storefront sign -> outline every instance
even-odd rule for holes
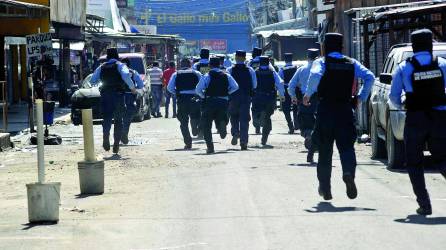
[[[38,34],[35,34],[27,36],[26,35],[27,53],[27,57],[29,58],[40,57],[46,55],[52,55],[52,37],[51,33],[42,33]]]
[[[219,39],[210,39],[208,40],[200,40],[200,47],[203,48],[208,48],[211,52],[216,53],[226,53],[227,49],[227,40]]]

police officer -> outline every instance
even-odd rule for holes
[[[307,157],[307,163],[314,163],[314,153],[316,149],[315,145],[312,142],[311,137],[314,127],[316,119],[316,115],[318,99],[316,94],[313,94],[309,106],[305,106],[302,102],[302,98],[306,91],[307,86],[311,68],[312,68],[314,60],[319,56],[319,50],[314,48],[307,49],[307,62],[301,67],[297,69],[289,84],[288,91],[294,105],[298,106],[299,111],[297,119],[298,119],[299,127],[301,131],[301,136],[305,138],[305,146],[308,150]]]
[[[119,62],[119,56],[116,48],[109,48],[107,51],[107,62],[96,69],[91,79],[92,84],[102,81],[102,86],[100,87],[101,97],[101,101],[103,116],[103,146],[104,150],[109,151],[110,149],[110,144],[109,139],[112,122],[113,119],[121,122],[116,122],[114,128],[114,136],[113,153],[119,153],[119,143],[121,139],[123,125],[122,122],[125,106],[124,93],[130,91],[134,94],[136,94],[136,89],[134,84],[131,79],[131,75],[126,65]]]
[[[209,60],[210,54],[210,53],[209,49],[202,48],[200,52],[200,60],[196,63],[193,65],[193,69],[198,71],[203,75],[207,74],[210,70]]]
[[[255,47],[252,51],[252,58],[250,62],[247,64],[255,70],[260,66],[260,56],[261,56],[263,52],[261,48]]]
[[[423,165],[423,151],[427,142],[432,155],[433,161],[438,167],[442,175],[446,178],[446,96],[445,92],[446,84],[446,59],[433,56],[432,32],[428,28],[412,32],[411,38],[414,55],[398,65],[393,76],[393,80],[389,97],[398,110],[402,108],[401,95],[404,89],[406,98],[405,103],[405,108],[407,109],[404,133],[404,139],[406,150],[407,168],[414,192],[416,196],[419,207],[416,212],[421,215],[428,215],[432,214],[432,208],[428,192],[426,188]]]
[[[282,106],[282,110],[285,116],[289,130],[288,133],[292,135],[296,129],[297,131],[298,127],[298,118],[297,120],[298,113],[298,109],[297,104],[293,104],[290,96],[287,91],[290,82],[297,70],[297,66],[293,65],[292,60],[293,62],[293,53],[285,53],[284,57],[286,65],[279,70],[279,76],[283,79],[284,83],[285,93],[285,101]],[[293,119],[291,116],[291,111],[293,114]]]
[[[137,105],[136,102],[137,98],[137,94],[134,94],[130,91],[126,91],[124,96],[125,102],[125,113],[123,119],[123,128],[122,132],[121,141],[124,144],[128,144],[128,135],[131,123],[136,112]],[[144,88],[144,83],[141,77],[138,72],[130,67],[130,60],[127,58],[125,58],[121,61],[128,67],[131,79],[136,89],[141,90]]]
[[[202,77],[196,88],[196,93],[203,99],[201,122],[205,140],[207,145],[207,153],[210,154],[214,153],[214,148],[211,129],[212,127],[212,121],[215,121],[218,130],[222,139],[226,138],[227,130],[226,132],[228,105],[229,95],[233,93],[239,89],[239,86],[232,76],[220,70],[220,59],[214,57],[210,59],[211,72]]]
[[[347,188],[347,196],[351,199],[357,198],[357,189],[354,181],[356,168],[356,158],[354,148],[354,143],[356,139],[356,133],[352,105],[353,95],[353,86],[356,78],[360,78],[364,80],[364,84],[358,97],[362,101],[366,101],[368,97],[375,78],[372,72],[355,60],[342,55],[343,43],[343,35],[336,33],[327,33],[324,39],[322,50],[324,57],[316,60],[313,64],[310,75],[307,89],[303,101],[306,106],[310,106],[310,98],[314,93],[318,93],[319,101],[315,129],[312,140],[316,140],[319,151],[319,159],[317,167],[317,171],[319,182],[319,194],[326,200],[332,199],[330,178],[331,178],[333,145],[335,141],[339,152],[343,171],[343,179]]]
[[[269,134],[272,129],[272,124],[271,117],[273,114],[276,107],[276,102],[277,92],[278,90],[282,102],[284,100],[285,90],[280,77],[277,72],[271,69],[270,64],[269,58],[265,56],[261,56],[259,61],[260,65],[258,69],[256,70],[257,86],[255,95],[253,99],[253,104],[252,108],[253,114],[258,119],[253,122],[259,122],[258,124],[254,124],[255,127],[259,126],[263,127],[262,131],[262,135],[261,144],[265,146],[267,142]]]
[[[192,148],[192,138],[189,131],[189,118],[190,118],[193,136],[197,136],[199,127],[200,111],[200,103],[197,102],[195,90],[198,83],[202,76],[200,72],[192,69],[190,60],[186,58],[181,60],[180,70],[173,74],[168,84],[167,89],[171,94],[177,96],[178,112],[177,117],[180,122],[180,128],[185,144],[184,149],[188,150]]]
[[[237,50],[235,59],[237,63],[228,69],[228,73],[235,79],[239,86],[239,90],[232,94],[229,104],[229,109],[230,115],[232,140],[231,141],[231,145],[237,145],[239,137],[241,150],[247,150],[248,140],[248,135],[250,116],[250,108],[252,95],[257,86],[257,80],[255,71],[250,67],[245,64],[246,58],[246,51]]]

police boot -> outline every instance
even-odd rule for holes
[[[343,176],[343,181],[345,182],[346,186],[346,191],[348,198],[353,199],[355,199],[357,196],[357,189],[354,181],[354,177],[350,174],[347,174]]]
[[[238,144],[238,137],[239,136],[235,135],[232,137],[231,144],[235,146],[236,145]]]
[[[307,163],[314,163],[314,153],[313,152],[309,152],[307,155]]]
[[[128,132],[126,131],[125,130],[122,134],[121,138],[121,142],[125,145],[127,145],[129,142],[128,136]]]
[[[429,206],[420,206],[416,211],[417,214],[420,215],[426,216],[427,215],[431,215],[432,213],[432,209],[431,205],[427,205]]]
[[[212,154],[215,153],[214,148],[213,142],[212,144],[207,144],[207,149],[206,153],[208,154]]]
[[[225,122],[220,122],[219,127],[217,129],[221,139],[225,139],[227,135],[226,124]]]
[[[118,154],[119,152],[119,142],[115,143],[114,142],[113,148],[113,152],[114,154]]]
[[[288,124],[289,129],[288,134],[294,134],[294,129],[295,131],[294,126],[293,124],[292,124]]]
[[[193,136],[197,136],[199,132],[199,130],[198,121],[195,119],[191,119],[191,123],[192,133]]]
[[[185,145],[184,148],[186,150],[191,150],[192,148],[192,144],[189,144],[189,143]]]
[[[105,151],[109,151],[110,149],[109,135],[103,135],[103,147]]]
[[[446,179],[446,170],[440,172],[442,176]]]
[[[248,147],[246,143],[241,143],[240,148],[241,146],[241,151],[245,151],[249,148]]]
[[[324,190],[320,185],[318,188],[318,192],[321,197],[323,197],[324,200],[331,200],[332,198],[331,190]]]
[[[265,146],[267,144],[268,136],[269,135],[266,134],[262,135],[261,142],[262,145]]]
[[[255,129],[255,133],[259,135],[260,133],[261,135],[261,131],[260,126],[256,126]]]

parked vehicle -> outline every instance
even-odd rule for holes
[[[368,104],[371,140],[372,144],[372,158],[382,158],[387,156],[389,168],[397,168],[405,166],[404,132],[406,113],[405,109],[399,109],[389,102],[389,96],[393,73],[398,65],[405,60],[413,55],[411,44],[400,44],[392,47],[389,52],[386,58],[382,72],[376,81],[372,89],[370,100]],[[433,52],[434,56],[446,57],[446,43],[434,43]]]
[[[99,88],[102,83],[94,84],[96,85],[91,84],[91,80],[92,74],[91,74],[85,78],[80,87],[80,89],[74,92],[71,99],[72,103],[72,108],[71,117],[74,125],[80,125],[82,121],[81,116],[81,109],[92,108],[93,110],[93,119],[98,120],[102,119],[102,112],[100,102],[100,95]],[[130,61],[130,67],[138,72],[142,78],[145,86],[142,90],[138,90],[137,107],[137,112],[135,115],[134,120],[140,122],[146,119],[150,119],[151,96],[150,87],[150,79],[147,75],[147,69],[144,55],[139,53],[127,53],[125,54],[120,54],[120,59],[128,58]],[[104,62],[106,57],[101,57],[100,61]]]

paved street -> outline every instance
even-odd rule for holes
[[[27,225],[26,183],[37,181],[36,150],[29,146],[0,154],[0,249],[179,249],[183,250],[220,249],[228,250],[237,249],[269,250],[290,249],[444,249],[446,224],[446,183],[438,173],[427,174],[427,181],[433,204],[434,214],[427,218],[414,215],[417,207],[408,177],[405,173],[391,172],[379,161],[370,160],[370,146],[357,145],[358,161],[357,183],[359,191],[359,198],[352,201],[346,198],[338,154],[334,155],[333,202],[323,202],[317,193],[316,167],[305,163],[306,156],[300,135],[288,135],[282,113],[276,112],[273,122],[273,131],[267,148],[260,147],[260,136],[251,135],[249,152],[240,152],[238,147],[230,146],[230,137],[223,141],[215,136],[217,155],[205,155],[205,141],[195,140],[193,151],[184,151],[177,120],[160,118],[133,124],[130,145],[122,148],[120,158],[101,150],[101,126],[95,126],[97,152],[106,160],[106,191],[102,196],[79,197],[77,162],[83,159],[81,128],[70,125],[59,125],[51,130],[63,136],[64,146],[47,146],[45,158],[48,181],[61,182],[60,222],[56,225]]]

